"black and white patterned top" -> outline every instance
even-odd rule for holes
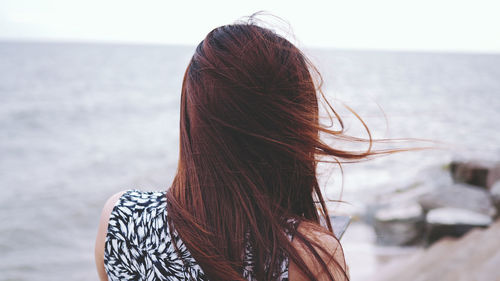
[[[119,199],[111,212],[105,242],[104,263],[109,281],[138,280],[150,281],[177,280],[208,280],[202,269],[191,255],[177,233],[170,233],[166,218],[167,212],[166,191],[155,192],[134,190],[127,190]],[[245,250],[244,267],[243,276],[248,280],[256,280],[253,272],[254,266],[252,260],[252,245],[247,244]],[[281,266],[276,272],[276,280],[283,281],[288,281],[288,257],[283,254],[281,260]],[[180,257],[174,247],[175,242],[181,254]],[[292,239],[293,234],[287,232],[288,238]],[[289,223],[296,225],[296,221],[290,219]]]

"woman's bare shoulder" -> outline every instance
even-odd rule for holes
[[[104,281],[108,280],[105,270],[104,265],[104,251],[105,241],[107,233],[108,224],[111,213],[114,207],[119,199],[126,191],[121,191],[108,198],[102,210],[96,239],[95,246],[95,259],[97,270],[100,280]]]
[[[335,280],[348,280],[343,272],[348,270],[345,261],[343,250],[339,241],[332,234],[322,227],[317,224],[309,222],[301,222],[296,231],[310,241],[314,242],[318,245],[313,245],[322,259],[327,265],[331,274],[334,276]],[[308,248],[298,239],[293,239],[292,244],[295,248],[308,267],[310,269],[315,273],[317,280],[328,280],[328,274],[321,266],[321,265]],[[308,280],[299,269],[297,265],[290,261],[289,270],[289,277],[291,281]]]

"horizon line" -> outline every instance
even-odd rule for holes
[[[46,37],[42,38],[31,37],[31,38],[0,37],[0,43],[30,43],[63,44],[79,44],[102,45],[140,46],[159,46],[186,47],[196,48],[197,44],[181,43],[174,43],[154,41],[113,40],[91,39],[59,38],[50,38]],[[337,51],[382,52],[420,53],[433,54],[452,54],[475,55],[500,55],[500,50],[480,50],[460,49],[418,48],[396,48],[374,47],[347,47],[325,46],[314,46],[316,45],[307,46],[303,44],[300,44],[299,48],[305,51],[312,51],[316,50],[321,51]]]

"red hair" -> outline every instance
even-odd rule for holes
[[[372,139],[366,140],[371,145],[367,151],[360,152],[344,151],[325,144],[319,137],[319,132],[342,137],[342,131],[334,131],[320,125],[318,115],[318,98],[323,95],[316,89],[311,72],[319,74],[301,51],[283,37],[268,29],[249,23],[222,26],[211,31],[198,46],[186,70],[182,86],[180,128],[180,152],[177,172],[173,183],[167,194],[169,226],[176,231],[210,280],[244,280],[242,274],[245,234],[248,233],[254,250],[255,273],[258,280],[272,280],[274,271],[264,269],[265,260],[270,261],[270,269],[277,268],[282,254],[286,254],[310,280],[315,280],[314,275],[293,247],[283,231],[291,226],[285,222],[288,217],[319,224],[322,220],[327,223],[328,233],[333,236],[327,209],[316,176],[316,169],[319,156],[331,156],[337,161],[361,159],[388,151],[371,151]],[[311,254],[324,269],[328,267],[315,248],[318,244],[297,232],[295,238],[309,249]],[[330,105],[331,112],[342,122]]]

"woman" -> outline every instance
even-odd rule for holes
[[[112,196],[104,207],[96,243],[96,259],[100,280],[348,280],[347,268],[341,245],[332,232],[325,203],[316,176],[316,167],[320,157],[331,156],[334,161],[361,159],[379,153],[371,151],[356,153],[333,148],[320,140],[319,133],[344,138],[343,131],[336,131],[320,126],[318,114],[318,98],[323,96],[316,88],[311,71],[316,71],[300,50],[288,41],[270,30],[250,23],[223,26],[212,30],[198,46],[186,70],[182,87],[180,129],[180,152],[177,172],[171,187],[164,192],[125,191]],[[342,123],[338,115],[329,107],[338,119]]]

